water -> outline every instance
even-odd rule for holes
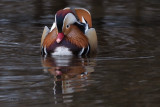
[[[160,2],[157,0],[134,0],[136,1],[129,0],[125,1],[121,0],[116,0],[112,1],[108,0],[80,0],[71,1],[59,0],[25,0],[21,1],[17,0],[1,0],[0,3],[0,80],[0,104],[2,107],[7,106],[19,107],[32,106],[36,107],[51,106],[62,107],[66,106],[89,107],[106,107],[110,106],[115,107],[159,107],[160,105],[159,98],[160,100],[160,56],[159,58],[160,50],[160,35],[159,37],[160,23],[159,6]],[[40,56],[40,40],[44,25],[51,27],[54,20],[54,13],[58,10],[69,6],[87,8],[92,13],[93,21],[93,25],[96,29],[98,37],[98,44],[99,50],[96,56],[88,58],[72,57],[55,57],[51,58],[49,57],[45,58]],[[62,73],[62,77],[58,75]]]

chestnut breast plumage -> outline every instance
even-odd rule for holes
[[[73,9],[69,8],[65,8],[65,9],[60,10],[56,13],[55,18],[55,22],[54,22],[52,27],[50,31],[47,26],[46,28],[45,26],[41,40],[41,50],[42,55],[87,55],[91,53],[95,53],[96,52],[97,44],[97,37],[94,28],[91,28],[92,26],[91,18],[90,13],[86,10],[82,8],[77,8]]]

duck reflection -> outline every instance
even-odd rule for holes
[[[90,76],[89,78],[90,73],[94,72],[95,60],[90,58],[80,58],[69,56],[56,56],[54,57],[43,57],[42,60],[42,64],[44,68],[44,72],[47,73],[48,73],[54,76],[54,85],[53,89],[54,93],[55,96],[63,94],[63,95],[65,94],[61,100],[60,101],[60,97],[58,97],[59,99],[55,101],[71,102],[72,100],[73,99],[68,99],[68,97],[70,98],[74,97],[71,94],[75,92],[84,91],[86,90],[86,86],[88,86],[91,82]],[[67,100],[64,99],[67,98]],[[67,93],[67,97],[66,95]]]

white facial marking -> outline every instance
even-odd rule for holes
[[[71,13],[68,13],[65,17],[63,21],[63,27],[65,27],[64,24],[66,21],[66,26],[74,23],[78,21],[77,20],[75,16]]]
[[[74,55],[72,53],[68,48],[61,46],[62,47],[58,47],[54,50],[56,51],[52,53],[53,56],[56,55],[62,56],[67,55]]]

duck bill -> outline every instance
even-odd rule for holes
[[[64,34],[62,33],[58,33],[58,35],[56,41],[58,43],[60,43],[64,37]]]

